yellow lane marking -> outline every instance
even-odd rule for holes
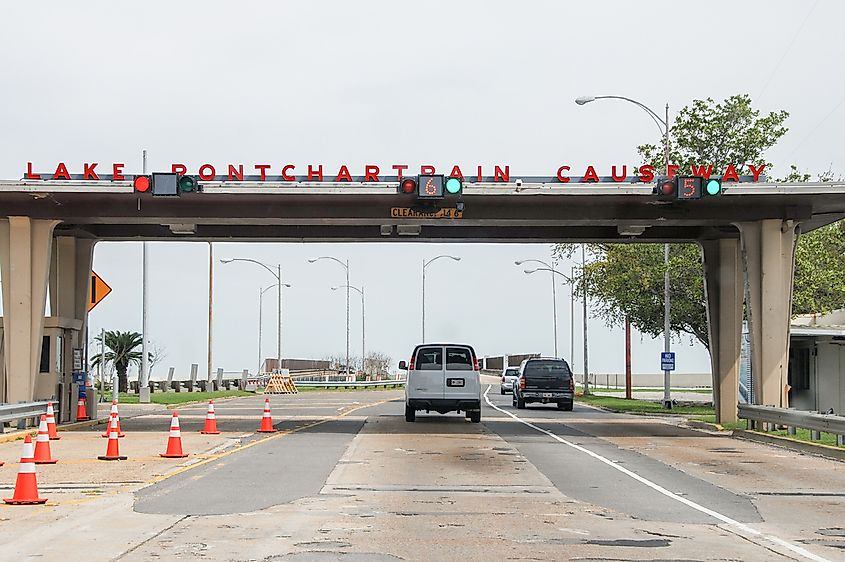
[[[74,500],[66,500],[59,502],[48,501],[39,511],[45,511],[47,507],[79,505],[94,501],[107,496],[120,494],[133,488],[138,489],[157,483],[197,467],[202,466],[217,459],[225,457],[242,450],[294,433],[346,417],[359,410],[383,404],[394,400],[388,399],[358,406],[338,415],[305,425],[282,431],[264,438],[227,450],[221,453],[211,455],[207,454],[195,454],[194,458],[203,457],[203,460],[185,466],[168,473],[159,476],[141,484],[137,483],[127,484],[106,492]],[[92,459],[90,462],[105,462]],[[158,456],[150,460],[161,460]]]
[[[149,480],[144,484],[149,485],[155,484],[182,473],[207,464],[213,461],[230,455],[235,453],[303,430],[312,428],[347,416],[356,411],[363,409],[380,405],[388,402],[392,400],[383,400],[358,406],[338,415],[287,430],[280,431],[276,433],[249,443],[232,448],[199,461],[179,468],[173,471]]]

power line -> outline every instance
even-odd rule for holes
[[[807,134],[794,148],[788,155],[787,158],[791,158],[800,147],[828,120],[845,102],[845,97],[843,97],[828,114],[813,127]]]
[[[764,94],[778,70],[788,54],[791,50],[809,18],[819,3],[819,0],[817,0],[805,16],[801,24],[796,31],[789,44],[776,65],[775,66],[759,94],[755,97],[758,101],[762,98]]]

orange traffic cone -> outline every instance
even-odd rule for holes
[[[120,424],[117,401],[113,399],[110,412],[110,418],[105,431],[101,436],[105,438],[109,436],[111,417],[113,414],[117,419],[117,427],[118,437],[121,438],[125,436],[121,429]]]
[[[41,415],[40,422],[37,434],[36,443],[34,449],[34,457],[33,457],[35,464],[53,464],[57,463],[57,460],[51,458],[51,453],[47,426],[46,415]]]
[[[53,406],[52,401],[48,401],[46,416],[47,426],[48,432],[48,436],[50,440],[58,440],[62,438],[57,434],[55,418]]]
[[[77,405],[77,421],[86,421],[90,419],[87,414],[86,401],[85,397],[79,397]]]
[[[213,400],[210,399],[208,405],[207,416],[205,422],[204,429],[199,433],[206,434],[220,434],[220,432],[217,428],[216,421],[216,417],[214,407]]]
[[[117,424],[117,417],[115,413],[110,414],[109,433],[106,455],[96,457],[100,460],[126,460],[128,457],[119,455],[119,444]]]
[[[171,422],[168,442],[166,452],[159,455],[162,457],[169,458],[181,458],[189,456],[187,455],[189,454],[183,453],[181,440],[180,425],[179,424],[178,413],[174,410]]]
[[[14,492],[12,498],[5,498],[3,502],[13,505],[21,505],[42,504],[46,503],[47,499],[38,497],[37,483],[35,466],[33,457],[34,451],[31,436],[26,434],[24,442],[22,455]]]
[[[270,403],[269,398],[265,398],[264,408],[260,428],[256,431],[262,433],[272,433],[277,431],[273,426],[272,419],[270,411]]]

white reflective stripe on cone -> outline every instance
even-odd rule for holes
[[[180,432],[177,428],[177,430],[171,430],[169,434],[169,437],[181,437]]]
[[[49,441],[49,437],[47,433],[43,433],[39,431],[36,438],[36,442],[44,442]]]
[[[21,459],[30,459],[34,457],[34,444],[30,442],[31,443],[24,443],[23,448]]]
[[[18,473],[23,474],[31,473],[35,474],[36,470],[34,462],[20,462],[19,469]]]
[[[109,435],[109,439],[118,439],[119,437],[117,432],[115,431],[110,431]]]
[[[214,412],[209,412],[207,415],[207,419],[216,419],[216,414],[215,416]]]

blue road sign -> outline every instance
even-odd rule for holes
[[[667,371],[671,371],[675,370],[675,352],[661,352],[661,370]]]

